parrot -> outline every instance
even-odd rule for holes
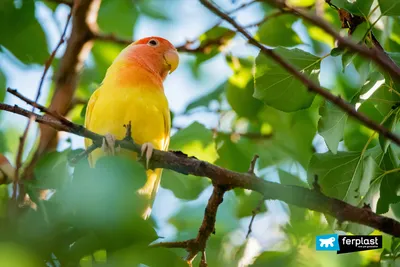
[[[141,215],[145,220],[150,216],[154,200],[160,184],[162,169],[149,170],[148,165],[154,149],[167,151],[170,139],[171,120],[168,101],[164,92],[163,81],[179,66],[179,55],[175,47],[167,40],[160,37],[152,36],[134,42],[121,51],[107,70],[103,81],[90,97],[87,106],[84,126],[89,130],[104,136],[102,149],[95,150],[88,155],[89,166],[94,168],[96,162],[100,157],[124,152],[115,148],[115,141],[125,138],[126,131],[123,126],[131,123],[133,141],[141,146],[141,156],[146,158],[146,181],[143,187],[136,192],[145,199],[145,206]],[[138,157],[137,153],[124,151],[135,161]],[[84,142],[87,149],[92,141],[86,138]]]

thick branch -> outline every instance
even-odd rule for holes
[[[236,172],[199,160],[194,157],[189,157],[181,152],[170,152],[154,150],[150,164],[150,168],[163,168],[172,170],[184,174],[191,174],[197,176],[210,178],[215,186],[222,186],[230,189],[237,187],[256,191],[265,196],[266,199],[274,199],[283,201],[290,204],[316,211],[331,215],[341,221],[348,221],[368,226],[397,237],[400,237],[400,223],[390,218],[376,214],[370,210],[356,207],[345,202],[325,195],[318,191],[296,186],[284,185],[278,183],[266,181],[257,177],[253,174]],[[18,107],[0,103],[0,110],[4,110],[18,114],[29,118],[35,114],[37,122],[48,125],[56,130],[69,132],[84,137],[91,139],[98,144],[102,142],[103,136],[90,131],[82,126],[72,123],[66,125],[59,121],[48,115],[41,116],[24,109]],[[140,153],[141,146],[130,141],[120,140],[115,143],[123,148]]]
[[[354,106],[343,100],[343,99],[332,94],[327,90],[324,89],[308,78],[307,76],[300,72],[294,67],[272,50],[267,48],[256,40],[242,27],[233,19],[225,13],[220,10],[207,0],[200,0],[201,3],[218,16],[230,23],[236,30],[244,35],[247,39],[249,43],[259,48],[263,54],[271,58],[285,69],[296,78],[309,88],[309,90],[315,92],[336,105],[348,114],[358,120],[369,128],[374,130],[400,146],[400,137],[394,134],[381,125],[375,122],[362,113],[357,111]]]

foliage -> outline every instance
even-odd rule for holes
[[[247,172],[254,154],[260,157],[256,165],[256,174],[262,179],[277,181],[285,184],[311,188],[317,174],[322,193],[359,207],[369,204],[373,211],[399,220],[400,148],[365,126],[334,104],[311,92],[308,88],[269,57],[245,44],[233,29],[225,24],[205,27],[182,58],[182,66],[202,81],[208,70],[222,79],[210,86],[210,93],[191,98],[182,112],[174,109],[173,132],[169,148],[237,172]],[[170,170],[163,170],[162,189],[152,219],[143,222],[139,216],[143,201],[135,192],[145,182],[145,171],[140,164],[125,158],[105,157],[92,170],[83,159],[75,166],[69,161],[77,152],[63,142],[57,151],[48,153],[39,159],[33,173],[36,179],[23,182],[35,208],[17,209],[8,198],[13,186],[0,185],[0,266],[42,266],[46,263],[55,266],[104,266],[106,261],[113,266],[186,266],[185,252],[179,249],[149,248],[148,244],[155,241],[195,239],[202,221],[211,186],[207,178],[181,174]],[[215,232],[208,241],[206,251],[209,266],[236,266],[242,262],[254,266],[325,266],[328,261],[331,266],[379,266],[379,262],[391,267],[400,255],[399,239],[384,236],[384,249],[367,253],[355,253],[342,256],[315,251],[315,236],[339,230],[355,234],[370,234],[374,229],[350,223],[342,224],[320,213],[274,201],[262,201],[249,239],[245,238],[251,216],[263,197],[257,193],[237,188],[226,193],[218,211]],[[333,38],[313,24],[266,4],[258,3],[236,12],[252,18],[254,9],[263,21],[250,29],[260,43],[268,47],[310,79],[350,103],[369,118],[394,132],[399,134],[400,83],[370,61],[342,47],[336,47]],[[3,0],[0,4],[0,60],[6,60],[23,69],[43,67],[51,52],[55,33],[39,17],[43,11],[56,17],[67,9],[43,0]],[[400,3],[396,0],[332,0],[327,2],[366,20],[355,29],[352,39],[371,47],[375,38],[395,63],[400,64]],[[168,6],[157,1],[121,1],[103,0],[98,15],[99,32],[130,39],[143,31],[149,21],[172,27],[182,22],[176,19],[175,5],[187,6],[182,0]],[[107,68],[122,49],[119,43],[95,40],[79,82],[75,97],[86,101],[105,75]],[[2,111],[0,115],[0,151],[12,161],[16,158],[18,137],[12,120]],[[293,0],[291,4],[304,7],[318,13],[339,32],[341,25],[337,11],[326,3],[316,6],[317,1]],[[0,62],[0,102],[10,101],[3,88],[12,85],[8,65]],[[74,122],[83,123],[85,103],[72,106],[69,116]],[[39,200],[40,189],[49,189],[52,193],[48,200]],[[62,53],[58,53],[51,69],[56,72]],[[245,1],[229,1],[232,9]],[[219,70],[222,64],[230,71],[228,75]],[[174,84],[180,91],[176,96],[189,88]],[[25,146],[35,148],[32,140]],[[183,128],[178,122],[189,122]],[[201,261],[197,256],[194,266]]]

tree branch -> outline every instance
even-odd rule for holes
[[[353,51],[373,61],[382,68],[382,70],[389,72],[393,79],[400,81],[400,69],[392,59],[383,51],[375,47],[369,48],[364,45],[360,45],[348,38],[342,36],[327,22],[321,18],[313,14],[306,10],[287,5],[285,1],[273,0],[266,0],[279,8],[292,13],[310,22],[318,27],[322,29],[336,39],[340,45],[344,46]],[[201,0],[201,2],[205,2],[205,0]]]
[[[58,114],[65,115],[71,104],[79,78],[79,74],[83,66],[83,62],[91,50],[93,37],[92,32],[97,31],[98,26],[96,21],[101,0],[82,0],[78,1],[73,1],[73,5],[72,9],[73,13],[71,34],[68,40],[65,52],[60,62],[60,66],[56,74],[55,87],[55,91],[53,95],[49,109],[58,113]],[[38,147],[33,157],[26,170],[29,177],[37,160],[45,151],[51,148],[54,144],[55,131],[49,127],[43,126],[40,129],[41,133]]]
[[[19,144],[17,152],[15,167],[15,173],[13,183],[13,193],[12,198],[16,201],[17,193],[17,186],[19,182],[19,173],[22,163],[21,164],[25,143],[29,129],[33,120],[34,120],[34,115],[32,115],[27,123],[22,135],[19,139]],[[52,52],[50,56],[45,63],[45,67],[40,80],[38,89],[36,94],[35,101],[32,101],[32,103],[37,103],[39,98],[41,94],[43,83],[47,73],[53,61],[58,50],[64,42],[64,40],[68,26],[72,16],[72,10],[68,15],[64,29],[62,33],[59,41],[55,48]],[[23,198],[25,194],[23,189],[21,186],[20,191],[20,199],[24,199]],[[32,112],[34,112],[36,107],[35,105],[32,105]],[[17,93],[15,89],[15,93]]]
[[[171,152],[154,150],[150,164],[150,169],[161,168],[169,169],[184,174],[191,174],[197,176],[210,178],[214,186],[215,201],[210,200],[213,206],[210,210],[216,210],[215,203],[222,199],[221,192],[234,188],[242,188],[252,190],[260,193],[267,199],[274,199],[283,201],[290,204],[316,211],[331,215],[341,221],[348,221],[368,226],[397,237],[400,237],[400,223],[393,219],[384,216],[378,215],[368,209],[359,208],[351,205],[341,200],[329,197],[316,190],[306,188],[297,186],[285,185],[273,182],[263,180],[252,174],[235,172],[189,156],[181,152]],[[33,114],[37,122],[48,125],[59,131],[69,132],[87,138],[92,139],[95,144],[101,144],[104,137],[87,129],[80,125],[71,122],[67,125],[56,119],[46,114],[42,116],[16,106],[0,103],[0,110],[12,112],[30,118]],[[119,140],[115,143],[125,149],[140,153],[141,146],[131,141],[123,140]],[[204,227],[203,233],[210,233],[210,228]],[[204,219],[210,221],[214,220],[212,217]]]
[[[400,137],[394,134],[380,124],[378,124],[362,113],[357,111],[352,105],[345,101],[340,97],[333,95],[329,91],[324,89],[314,82],[277,54],[271,49],[267,48],[256,40],[242,27],[238,23],[225,13],[221,11],[210,2],[206,0],[199,0],[203,5],[218,16],[230,23],[236,30],[245,36],[249,43],[259,48],[263,54],[271,58],[300,81],[312,91],[320,95],[331,102],[336,105],[352,117],[356,119],[369,128],[374,130],[395,143],[400,146]],[[364,51],[364,48],[360,49]]]

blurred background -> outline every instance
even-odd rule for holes
[[[102,0],[98,14],[98,32],[109,37],[94,39],[92,48],[82,53],[83,67],[77,66],[79,81],[66,116],[73,121],[82,125],[87,101],[104,76],[107,68],[125,46],[124,42],[150,36],[162,36],[180,48],[180,66],[164,83],[173,119],[171,150],[179,150],[203,160],[237,171],[246,171],[254,154],[260,155],[255,174],[264,179],[307,187],[307,171],[312,154],[332,151],[317,131],[323,99],[312,97],[306,106],[294,108],[286,98],[281,100],[282,107],[254,98],[253,63],[259,51],[248,44],[244,38],[195,0]],[[322,214],[288,205],[280,201],[268,200],[263,202],[254,221],[251,234],[246,237],[253,212],[262,198],[257,193],[239,188],[226,193],[217,215],[216,234],[211,236],[207,245],[208,266],[293,266],[380,266],[381,250],[339,255],[333,252],[315,252],[315,235],[332,232],[337,225],[329,223]],[[35,99],[45,62],[59,41],[71,9],[60,1],[22,0],[1,0],[0,9],[0,101],[29,109],[28,105],[5,91],[6,87],[13,88],[30,99]],[[357,90],[370,81],[370,66],[367,75],[353,55],[335,54],[331,52],[335,45],[333,38],[318,28],[294,16],[282,13],[261,1],[241,0],[217,0],[217,4],[268,47],[298,48],[317,57],[314,78],[322,86],[351,100]],[[185,176],[165,169],[152,214],[160,241],[186,240],[196,236],[204,214],[204,209],[213,188],[207,178]],[[399,17],[383,17],[376,1],[370,1],[366,20],[375,22],[374,31],[388,52],[398,52],[400,41]],[[20,137],[26,126],[26,118],[8,112],[0,111],[0,151],[14,164]],[[334,151],[359,151],[363,149],[372,131],[349,119],[345,130],[337,142]],[[58,72],[72,28],[71,24],[67,28],[66,41],[59,49],[45,79],[38,102],[47,106],[51,104]],[[322,0],[297,0],[291,2],[316,12],[338,30],[342,27],[337,12]],[[83,148],[83,138],[66,133],[60,133],[54,157],[58,157],[64,151],[75,151]],[[39,126],[33,123],[29,130],[22,161],[27,163],[39,145]],[[86,257],[81,260],[81,266],[95,266],[95,259]],[[374,136],[366,147],[379,146],[379,136]],[[379,87],[386,80],[381,76],[370,82]],[[379,195],[374,191],[371,204],[374,208]],[[183,257],[186,252],[174,248],[173,253]],[[398,100],[390,98],[387,105],[392,105]],[[384,236],[388,243],[392,245],[390,236]],[[357,99],[353,104],[362,105]]]

